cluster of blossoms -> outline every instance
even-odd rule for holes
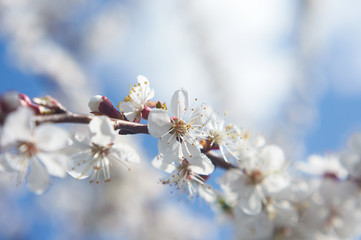
[[[49,175],[63,178],[68,173],[75,178],[79,179],[90,178],[90,182],[95,181],[97,184],[101,178],[106,182],[110,180],[111,175],[110,170],[113,165],[119,163],[129,169],[126,162],[139,162],[139,157],[135,150],[129,146],[119,141],[119,136],[114,129],[114,125],[108,116],[93,116],[89,122],[90,138],[84,136],[78,133],[71,134],[67,131],[51,123],[40,124],[34,120],[39,116],[45,116],[49,114],[57,115],[57,111],[63,113],[58,106],[65,111],[61,105],[54,106],[55,99],[48,97],[40,100],[43,105],[37,105],[33,104],[44,111],[35,111],[34,108],[21,104],[22,99],[20,94],[11,93],[11,98],[5,95],[5,101],[10,101],[13,107],[9,112],[2,111],[0,115],[6,114],[1,130],[0,143],[0,170],[8,172],[17,172],[19,185],[27,176],[27,180],[30,190],[38,194],[42,194],[47,188],[50,182]]]
[[[311,155],[306,162],[296,163],[290,162],[280,146],[267,143],[264,136],[248,132],[233,124],[227,124],[223,116],[214,111],[208,104],[199,103],[197,98],[191,104],[186,89],[178,89],[172,96],[169,113],[166,104],[159,101],[153,101],[154,92],[145,76],[139,76],[137,84],[130,88],[130,92],[118,106],[119,110],[104,96],[98,95],[89,100],[90,115],[73,114],[67,110],[56,100],[48,96],[31,100],[26,95],[13,93],[6,94],[0,98],[0,170],[4,172],[18,172],[18,184],[26,177],[30,190],[40,195],[46,190],[50,180],[49,176],[65,177],[67,173],[78,180],[88,178],[90,182],[110,181],[112,167],[118,164],[130,170],[130,164],[141,162],[137,153],[131,146],[119,141],[119,135],[142,133],[150,135],[158,139],[158,153],[152,161],[152,165],[168,174],[161,182],[172,186],[191,197],[200,196],[214,208],[218,213],[234,222],[237,236],[241,239],[351,239],[361,234],[361,150],[361,135],[355,135],[350,140],[348,149],[341,153],[327,156]],[[71,133],[53,124],[61,122],[88,123],[90,137],[77,133]],[[216,167],[225,168],[225,172],[218,180],[220,190],[216,190],[206,183],[214,171]]]

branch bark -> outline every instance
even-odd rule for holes
[[[230,169],[235,168],[237,167],[231,164],[232,163],[227,162],[220,156],[214,152],[212,151],[208,151],[204,153],[212,162],[216,167],[224,168],[225,169]]]
[[[35,116],[35,121],[36,125],[38,125],[49,122],[56,123],[74,123],[87,124],[93,119],[93,115],[73,113],[68,111],[67,113],[59,114],[43,115]],[[114,125],[114,129],[116,130],[120,129],[119,134],[123,135],[132,134],[149,134],[148,130],[147,125],[116,119],[110,118]]]

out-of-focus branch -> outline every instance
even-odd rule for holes
[[[224,158],[218,155],[212,151],[208,151],[204,153],[212,162],[216,167],[225,168],[223,169],[228,169],[237,168],[232,164],[230,163],[225,161]]]
[[[50,122],[55,123],[76,123],[85,124],[89,123],[92,119],[94,115],[85,114],[81,114],[69,112],[63,114],[59,114],[43,115],[35,116],[35,121],[37,125],[44,123]],[[149,134],[147,126],[148,125],[136,123],[123,120],[113,119],[111,118],[114,124],[114,129],[116,130],[120,129],[119,134],[123,135],[134,134]]]
[[[36,125],[40,125],[41,124],[50,122],[53,123],[80,123],[85,124],[89,123],[92,119],[93,115],[81,114],[68,112],[66,113],[61,114],[41,115],[35,116],[35,121]]]

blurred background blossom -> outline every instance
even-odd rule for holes
[[[347,135],[360,129],[361,110],[361,25],[361,3],[356,0],[292,0],[262,0],[258,1],[240,0],[202,0],[196,1],[128,0],[75,0],[57,1],[35,0],[0,0],[0,93],[9,90],[19,91],[34,97],[49,94],[60,100],[73,111],[86,112],[88,99],[95,94],[106,95],[115,104],[127,95],[129,88],[139,74],[147,76],[156,93],[155,99],[169,103],[172,93],[182,87],[189,91],[190,96],[209,103],[219,112],[227,111],[227,120],[252,131],[265,133],[269,142],[278,144],[284,148],[288,159],[303,160],[307,155],[342,150]],[[25,186],[15,187],[15,176],[1,176],[0,187],[0,238],[23,239],[68,239],[219,239],[233,235],[228,225],[217,225],[217,220],[205,203],[197,200],[177,201],[179,197],[157,182],[161,174],[148,165],[156,153],[156,141],[148,136],[125,137],[124,140],[138,148],[145,166],[133,168],[131,172],[119,170],[118,176],[109,183],[96,185],[70,179],[54,181],[46,194],[39,197],[29,193]]]

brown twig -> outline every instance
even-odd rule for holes
[[[55,123],[76,123],[85,124],[89,123],[92,119],[93,115],[86,114],[82,114],[67,112],[68,113],[45,115],[41,115],[35,116],[35,121],[37,125],[44,123],[50,122]],[[147,126],[148,125],[136,123],[123,120],[114,119],[110,118],[113,122],[115,131],[116,130],[120,129],[119,134],[123,135],[132,134],[149,134]]]
[[[225,161],[223,157],[220,156],[213,151],[206,151],[208,152],[204,152],[204,153],[212,162],[216,167],[224,168],[225,169],[229,169],[236,168],[235,166],[230,163]]]
[[[85,124],[89,123],[92,120],[93,116],[91,115],[86,114],[82,114],[67,112],[65,113],[59,114],[39,115],[35,116],[35,121],[36,125],[40,125],[41,124],[50,122],[55,123],[78,123]]]

